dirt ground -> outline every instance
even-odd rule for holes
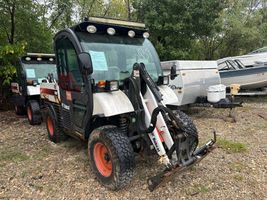
[[[267,98],[249,98],[245,103],[243,108],[236,109],[237,117],[237,123],[225,122],[222,118],[228,114],[228,110],[200,109],[191,110],[189,114],[194,120],[199,130],[200,139],[202,143],[211,137],[213,128],[218,132],[218,147],[206,158],[196,166],[182,174],[176,176],[170,181],[153,192],[149,192],[146,182],[147,178],[155,174],[161,167],[154,157],[145,158],[137,157],[137,163],[136,174],[132,182],[123,190],[116,192],[109,191],[97,182],[89,166],[87,155],[87,145],[79,141],[71,139],[59,144],[54,144],[48,140],[45,124],[38,126],[31,126],[25,117],[16,116],[13,111],[0,112],[0,199],[155,199],[267,199],[267,117]]]

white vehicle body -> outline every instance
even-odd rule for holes
[[[176,65],[176,72],[178,76],[174,80],[170,80],[169,85],[173,90],[178,98],[178,103],[174,104],[179,106],[184,105],[195,103],[198,97],[207,97],[207,90],[209,86],[214,85],[221,84],[221,79],[218,70],[216,61],[185,61],[176,60],[172,61],[161,62],[162,70],[163,68],[164,75],[170,75],[171,66]]]
[[[29,96],[40,95],[40,85],[35,85],[37,86],[27,86],[27,95]]]
[[[134,112],[133,106],[131,102],[128,98],[125,93],[120,90],[112,92],[94,93],[93,98],[94,103],[93,116],[102,116],[109,117],[119,115],[121,114]],[[165,122],[161,113],[159,113],[157,123],[155,130],[148,135],[153,143],[155,148],[159,155],[163,157],[166,164],[170,161],[169,160],[166,155],[166,152],[163,145],[161,141],[161,137],[163,138],[168,148],[170,149],[174,142],[173,141],[167,126]],[[41,91],[41,98],[50,102],[60,104],[60,95],[58,83],[54,82],[52,83],[41,83],[40,89]],[[146,116],[146,121],[147,127],[150,125],[151,117],[153,110],[158,106],[157,102],[150,89],[147,86],[147,92],[143,97],[140,93]],[[177,104],[178,99],[173,90],[167,86],[159,86],[160,91],[163,95],[162,104]],[[65,108],[67,106],[61,103],[61,106]]]
[[[19,94],[20,93],[19,84],[15,82],[12,82],[11,85],[11,91],[16,94]]]

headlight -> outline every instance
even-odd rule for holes
[[[106,91],[115,91],[119,90],[119,82],[116,80],[112,80],[114,81],[106,81],[105,88]]]
[[[97,29],[95,26],[91,25],[87,26],[87,31],[90,33],[96,33]]]
[[[135,32],[131,30],[128,32],[128,36],[132,38],[135,36]]]
[[[116,32],[114,28],[108,28],[107,31],[108,34],[111,35],[115,35]]]
[[[150,34],[148,32],[144,32],[143,35],[143,36],[145,39],[149,38]]]
[[[158,85],[169,85],[169,77],[167,76],[160,76],[158,80]]]

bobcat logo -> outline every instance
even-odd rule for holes
[[[169,87],[173,90],[178,89],[178,87],[174,85],[169,85]]]

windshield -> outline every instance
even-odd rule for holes
[[[101,35],[93,34],[89,36],[88,33],[83,33],[79,32],[78,35],[81,41],[82,46],[86,52],[90,53],[94,70],[92,76],[96,81],[103,80],[123,80],[131,75],[133,66],[136,62],[139,63],[144,63],[148,72],[154,81],[157,81],[159,76],[163,74],[160,66],[160,62],[157,54],[153,46],[148,39],[140,38],[134,38],[117,36]]]
[[[51,74],[52,73],[54,78],[57,79],[56,66],[56,64],[44,64],[46,63],[40,64],[25,64],[24,62],[23,67],[26,73],[26,76],[27,80],[37,80],[39,85],[42,81],[42,80],[47,78],[49,73]]]

